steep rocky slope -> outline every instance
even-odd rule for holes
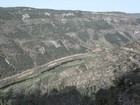
[[[64,11],[39,9],[20,7],[16,8],[0,8],[0,58],[2,62],[0,65],[0,74],[2,78],[6,76],[10,75],[29,69],[42,65],[50,61],[66,56],[79,53],[91,52],[102,51],[108,51],[115,46],[119,46],[132,41],[140,38],[139,34],[140,34],[140,14],[130,14],[115,12],[97,13],[93,12],[79,11]],[[95,48],[100,47],[97,49]]]
[[[140,43],[138,39],[140,38],[140,14],[129,14],[117,12],[109,12],[99,13],[83,11],[67,11],[38,9],[21,7],[15,8],[0,8],[0,104],[5,105],[9,104],[10,105],[140,105],[140,89],[140,81],[139,83],[140,75]]]
[[[1,81],[0,94],[0,99],[1,97],[0,103],[6,105],[6,104],[19,105],[26,105],[24,104],[33,105],[72,105],[129,105],[139,105],[140,101],[139,93],[140,83],[139,78],[140,78],[139,74],[140,60],[139,62],[140,56],[140,42],[136,42],[125,45],[121,48],[117,47],[113,49],[109,52],[101,52],[97,54],[89,53],[92,56],[86,56],[82,59],[73,60],[54,67],[49,70],[47,66],[38,71],[35,71],[27,76],[28,75],[22,75],[12,78],[5,80]],[[28,79],[27,77],[33,77]],[[39,73],[39,75],[35,74]],[[38,72],[43,71],[40,73]]]

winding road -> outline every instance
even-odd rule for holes
[[[3,79],[0,80],[0,83],[2,83],[9,81],[10,83],[10,80],[16,79],[17,80],[13,82],[15,83],[18,83],[24,81],[38,76],[42,73],[46,71],[52,70],[54,68],[65,63],[77,60],[80,60],[85,59],[83,58],[90,56],[88,57],[93,56],[93,54],[85,53],[84,54],[82,53],[80,54],[76,54],[60,58],[49,62],[36,68],[30,69],[27,70],[22,72],[9,77],[7,77]],[[47,69],[43,71],[35,76],[31,77],[27,78],[29,77],[22,79],[22,78],[26,76],[30,76],[36,71],[38,71],[44,68],[45,68]],[[1,84],[0,84],[0,88],[5,87]],[[7,85],[13,84],[14,83],[11,83]]]

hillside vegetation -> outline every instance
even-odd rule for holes
[[[0,94],[1,99],[0,102],[3,105],[9,104],[16,105],[26,105],[24,104],[33,105],[60,105],[64,104],[69,105],[113,105],[122,105],[122,103],[125,105],[129,104],[132,105],[139,105],[139,77],[139,69],[140,65],[139,58],[140,45],[139,41],[134,43],[128,44],[120,48],[116,48],[109,52],[101,52],[97,54],[92,54],[87,56],[75,58],[74,59],[65,61],[56,65],[49,63],[47,64],[51,64],[51,66],[47,65],[42,68],[38,70],[34,70],[31,74],[26,75],[21,73],[10,78],[1,81]],[[60,60],[55,60],[58,61]]]
[[[140,14],[130,14],[118,12],[97,12],[60,10],[40,9],[21,7],[17,7],[15,8],[0,8],[0,105],[139,105],[140,103],[140,52]]]
[[[21,72],[25,70],[34,68],[40,65],[46,64],[50,61],[63,57],[75,54],[82,53],[92,52],[96,51],[97,46],[101,50],[105,50],[107,51],[111,49],[115,46],[119,46],[137,39],[139,38],[140,24],[139,25],[140,14],[130,14],[115,12],[97,12],[75,11],[68,11],[43,9],[39,9],[20,7],[15,8],[0,8],[0,59],[2,62],[0,65],[0,76],[1,78]]]

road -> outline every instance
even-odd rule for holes
[[[86,54],[81,53],[83,54],[76,54],[64,57],[51,61],[50,62],[40,66],[36,68],[30,69],[27,70],[22,72],[9,77],[3,78],[5,79],[0,80],[0,83],[3,83],[9,81],[13,79],[16,79],[18,82],[18,78],[20,81],[23,77],[31,75],[36,71],[40,70],[41,69],[46,68],[45,72],[46,71],[50,70],[56,67],[57,66],[61,65],[61,64],[76,60],[81,60],[88,56],[93,56],[93,55],[85,53]],[[25,78],[28,79],[28,78],[29,77]]]

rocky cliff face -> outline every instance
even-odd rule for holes
[[[137,39],[140,38],[139,33],[140,35],[140,15],[138,14],[115,13],[112,12],[104,13],[87,12],[81,11],[65,11],[38,9],[30,8],[26,8],[22,7],[22,8],[16,7],[18,8],[0,8],[0,50],[2,55],[3,55],[5,60],[2,60],[3,64],[8,65],[11,69],[3,68],[2,70],[0,67],[0,73],[4,70],[10,74],[12,74],[44,64],[52,60],[66,56],[78,53],[92,52],[96,51],[97,46],[102,50],[106,50],[106,51],[111,49],[115,46],[119,46]],[[4,75],[1,74],[3,78]]]

